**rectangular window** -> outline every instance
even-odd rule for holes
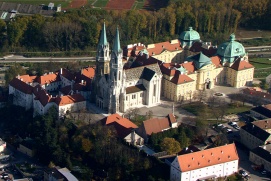
[[[156,96],[156,83],[154,86],[154,96]]]
[[[143,95],[143,93],[140,93],[140,97],[144,96]]]

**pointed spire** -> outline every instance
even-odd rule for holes
[[[106,32],[105,22],[104,22],[101,34],[100,36],[99,45],[107,45],[108,43],[107,39]]]
[[[116,55],[123,50],[121,48],[120,45],[119,31],[117,26],[116,32],[115,39],[114,37],[113,51],[114,51]]]

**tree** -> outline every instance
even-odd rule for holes
[[[90,140],[85,138],[84,137],[81,141],[82,150],[85,152],[89,152],[91,150],[92,146],[92,144]]]
[[[187,137],[184,129],[181,129],[181,131],[178,136],[177,139],[180,144],[181,148],[183,148],[189,146],[189,138]]]
[[[169,154],[173,154],[178,152],[181,151],[180,143],[173,138],[169,138],[168,137],[164,138],[160,145],[161,149],[165,151]]]
[[[26,72],[21,65],[14,63],[16,64],[14,64],[11,66],[10,67],[6,72],[5,75],[5,81],[6,85],[8,85],[12,79],[19,75],[23,75],[27,73]]]
[[[150,111],[146,112],[146,119],[151,119],[153,116],[153,111],[152,110],[148,110]]]

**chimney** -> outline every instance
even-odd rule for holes
[[[62,75],[62,67],[60,70],[60,74]]]

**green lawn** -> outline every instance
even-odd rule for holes
[[[209,107],[203,104],[197,102],[193,102],[189,104],[187,104],[182,106],[182,108],[189,112],[190,112],[197,116],[202,116],[203,112],[204,114],[205,112],[207,120],[209,118],[214,118],[212,111]],[[229,105],[229,106],[226,111],[226,114],[235,114],[247,111],[251,109],[251,107],[249,106],[241,106],[243,105],[237,106],[239,107],[233,105]]]
[[[29,4],[38,5],[43,4],[48,5],[50,2],[55,3],[56,7],[59,3],[60,5],[61,3],[62,7],[67,7],[68,5],[71,1],[72,0],[0,0],[0,2],[7,2],[18,3]]]
[[[97,0],[97,2],[93,5],[96,7],[101,7],[101,8],[106,6],[106,5],[109,0]]]
[[[256,68],[254,69],[264,68],[271,67],[271,60],[268,60],[268,58],[250,58],[250,60],[249,60],[251,64]]]

